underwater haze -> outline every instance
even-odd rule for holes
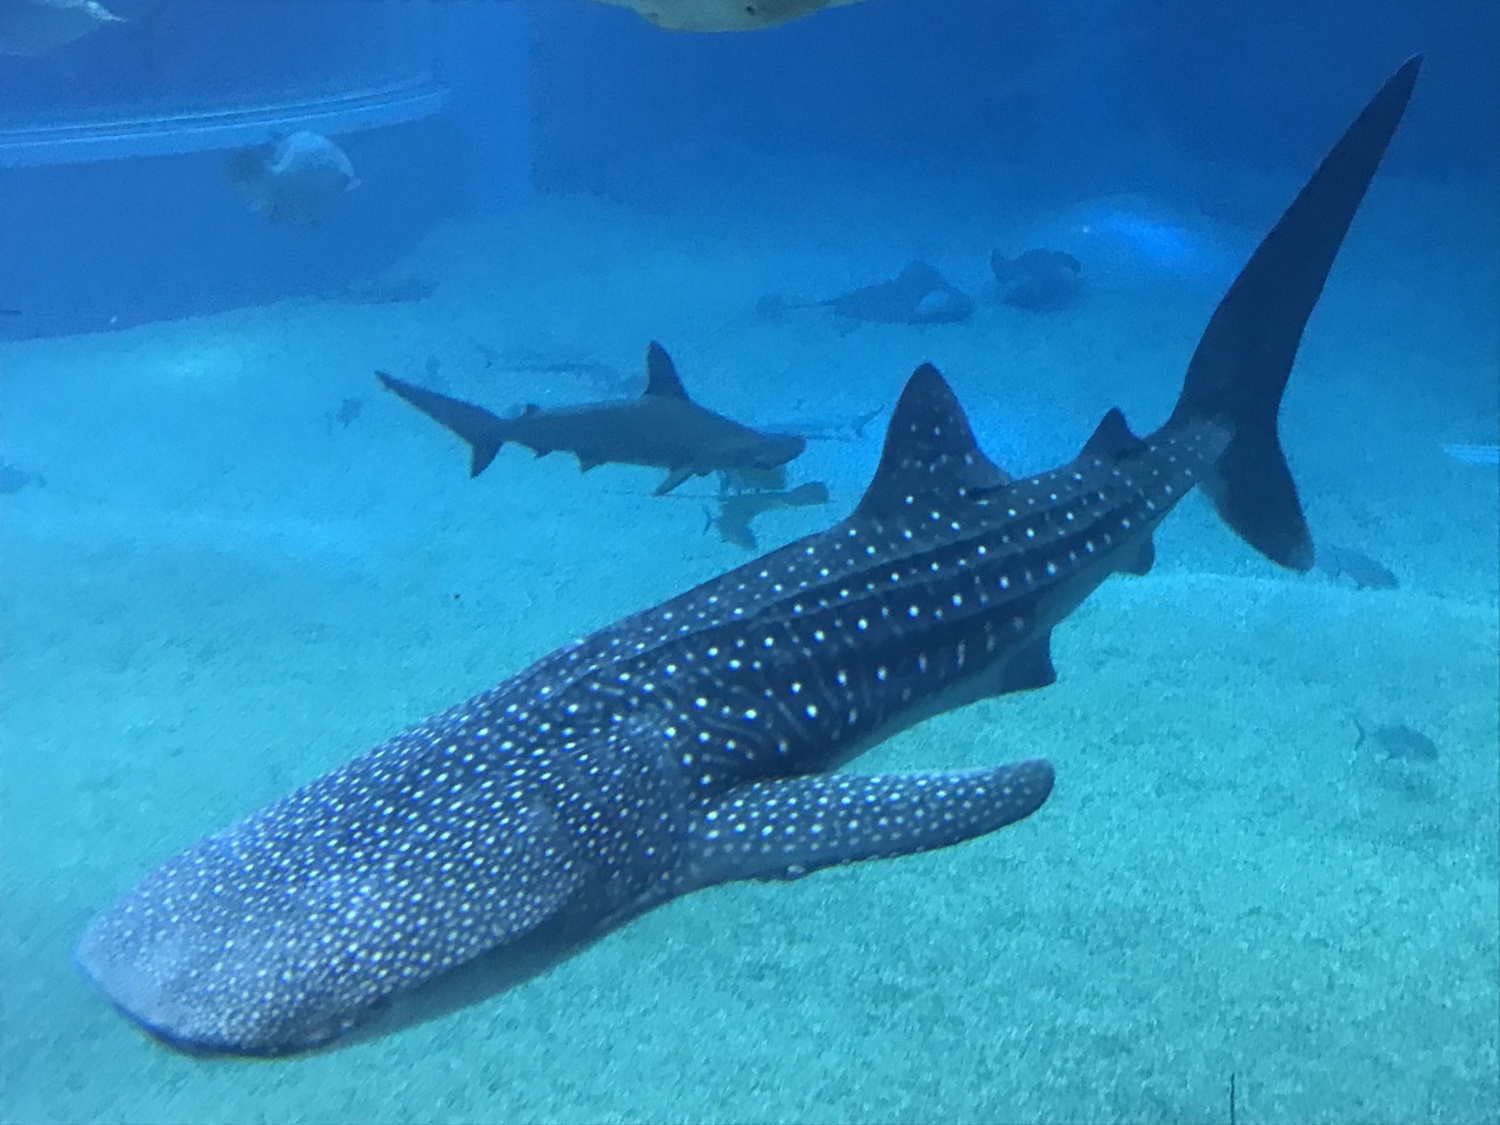
[[[1500,1122],[1500,72],[1493,6],[1158,0],[812,0],[754,5],[703,0],[0,0],[0,1122]],[[969,634],[966,613],[1011,584],[1036,590]],[[1027,543],[1051,521],[1085,525],[1053,557]],[[1340,163],[1275,225],[1349,127]],[[1372,98],[1393,139],[1350,125]],[[1313,300],[1276,424],[1279,382]]]

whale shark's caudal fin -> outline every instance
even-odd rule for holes
[[[1406,62],[1385,84],[1354,121],[1244,267],[1214,313],[1190,363],[1181,396],[1166,427],[1192,420],[1221,420],[1230,431],[1229,444],[1217,463],[1217,475],[1204,484],[1223,520],[1252,547],[1282,566],[1305,571],[1314,565],[1314,547],[1293,479],[1278,441],[1276,423],[1281,400],[1307,320],[1319,298],[1336,255],[1409,100],[1422,61],[1420,55]]]

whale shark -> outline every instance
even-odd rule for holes
[[[646,354],[648,380],[645,392],[636,399],[591,403],[548,410],[529,404],[517,418],[502,419],[482,407],[405,382],[381,371],[375,374],[383,386],[463,439],[471,448],[470,477],[486,469],[507,441],[527,446],[540,456],[559,450],[574,453],[583,472],[605,462],[663,468],[669,472],[653,494],[665,495],[689,478],[719,471],[757,476],[770,473],[771,484],[783,484],[782,467],[805,450],[806,438],[793,434],[760,432],[701,406],[688,397],[670,355],[653,340]]]
[[[956,845],[1028,818],[1049,799],[1055,771],[1044,759],[950,771],[860,775],[840,769],[869,745],[942,711],[1055,682],[1051,634],[1111,574],[1151,569],[1155,528],[1200,484],[1228,526],[1271,562],[1300,571],[1313,566],[1314,546],[1277,434],[1281,399],[1307,319],[1413,89],[1420,58],[1396,71],[1354,121],[1252,256],[1208,322],[1168,420],[1141,438],[1111,409],[1075,459],[1043,473],[1015,479],[983,453],[947,380],[927,363],[912,373],[895,406],[871,482],[847,518],[561,648],[492,688],[421,723],[163,862],[97,915],[83,933],[75,958],[95,987],[132,1022],[170,1045],[201,1051],[277,1056],[336,1040],[384,1004],[481,956],[509,951],[552,924],[595,935],[680,895],[729,880],[802,877],[820,868]]]

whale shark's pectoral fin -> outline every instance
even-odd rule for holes
[[[1030,815],[1047,799],[1053,784],[1053,767],[1046,760],[1030,760],[993,768],[956,772],[873,775],[827,774],[753,783],[735,788],[708,808],[694,828],[690,846],[694,885],[703,886],[749,878],[795,878],[819,868],[870,859],[901,856],[944,847],[994,831]]]

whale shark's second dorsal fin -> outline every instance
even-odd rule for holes
[[[855,512],[859,517],[893,516],[915,505],[950,504],[966,500],[971,491],[993,489],[1010,483],[1012,479],[980,450],[963,411],[942,375],[930,364],[922,364],[909,379],[892,414],[878,468]]]
[[[648,381],[644,394],[648,396],[684,399],[689,399],[669,354],[658,342],[652,340],[648,347],[646,358]]]
[[[1103,418],[1096,429],[1080,451],[1079,457],[1115,458],[1139,452],[1146,447],[1144,442],[1131,431],[1121,411],[1113,407]]]

